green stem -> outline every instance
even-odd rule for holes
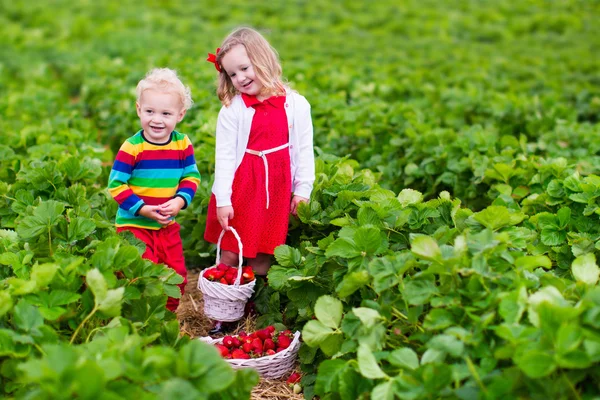
[[[80,330],[83,326],[95,313],[98,309],[95,305],[91,313],[88,315],[86,317],[79,325],[76,329],[72,336],[71,341],[70,339],[70,344],[74,344],[73,343],[78,334]]]
[[[48,240],[50,256],[52,257],[53,255],[52,245],[51,238],[51,228],[49,228],[48,233]]]
[[[563,373],[562,376],[567,383],[567,384],[572,391],[574,395],[574,398],[578,400],[581,400],[581,397],[572,383],[566,375],[567,374]]]
[[[477,372],[475,367],[470,357],[466,355],[465,360],[466,362],[469,370],[473,376],[475,380],[483,392],[487,394],[487,390],[484,385],[478,373]]]

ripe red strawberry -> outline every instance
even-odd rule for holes
[[[214,270],[210,269],[209,269],[204,272],[204,278],[208,280],[212,281],[216,280],[214,273]]]
[[[252,343],[248,342],[246,342],[242,344],[242,348],[246,353],[250,353],[253,349]]]
[[[224,337],[222,342],[225,347],[230,348],[234,347],[233,344],[233,340],[232,336],[228,335]]]
[[[282,334],[280,334],[277,339],[278,347],[282,348],[284,349],[289,347],[291,343],[291,339],[287,336]]]
[[[220,344],[216,344],[215,346],[219,351],[222,357],[225,357],[230,354],[229,351],[229,349],[225,346]]]
[[[234,349],[231,355],[233,359],[249,359],[250,357],[249,355],[242,350],[240,349],[235,349],[235,351]]]
[[[266,355],[272,355],[276,354],[275,350],[271,349],[267,349],[265,352]]]
[[[247,283],[253,281],[255,278],[254,272],[251,266],[247,266],[242,268],[242,277],[244,282]]]
[[[292,386],[296,383],[298,383],[301,379],[301,375],[297,372],[293,372],[288,378],[286,382],[288,385]]]
[[[220,278],[219,282],[222,284],[227,285],[231,284],[225,279],[227,278]]]
[[[271,338],[271,334],[267,329],[264,329],[256,331],[256,335],[262,340],[269,339]]]
[[[230,267],[227,265],[223,263],[221,263],[215,268],[217,269],[224,272],[228,270]]]
[[[234,284],[236,277],[237,277],[236,272],[235,272],[231,270],[225,273],[224,278],[230,285]]]
[[[233,346],[234,347],[239,347],[241,345],[241,341],[237,338],[239,337],[234,336],[233,338],[232,336]]]
[[[279,347],[276,349],[277,354],[278,353],[283,351],[287,349]]]
[[[266,329],[271,333],[273,333],[275,331],[275,327],[272,325],[268,326],[264,329]]]
[[[276,347],[274,341],[271,339],[269,338],[264,340],[263,345],[264,350],[274,350]]]
[[[214,275],[216,280],[218,280],[222,278],[224,276],[225,272],[217,269],[216,268],[213,272],[213,276]]]
[[[262,353],[263,351],[263,342],[258,338],[257,338],[253,340],[251,344],[254,352],[258,354]]]

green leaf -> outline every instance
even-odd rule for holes
[[[535,379],[550,375],[556,368],[556,364],[551,353],[538,350],[526,350],[524,353],[514,358],[516,365],[529,377]]]
[[[106,296],[108,289],[106,281],[104,277],[99,270],[94,268],[89,271],[86,275],[86,283],[94,295],[96,299],[95,301],[97,306]]]
[[[439,330],[444,329],[455,324],[454,317],[450,312],[445,309],[434,309],[429,312],[425,318],[423,325],[424,329]]]
[[[557,217],[558,227],[561,229],[565,229],[570,221],[571,217],[571,209],[567,207],[565,207],[560,209],[557,213]]]
[[[411,242],[411,251],[415,254],[427,260],[434,261],[441,261],[442,257],[441,255],[441,251],[437,242],[432,237],[423,235],[413,236]]]
[[[438,290],[434,282],[430,280],[420,279],[417,279],[406,282],[404,287],[403,296],[411,305],[421,305],[426,303],[432,295],[438,294]]]
[[[274,254],[277,261],[281,266],[286,267],[295,267],[300,266],[302,257],[299,251],[296,249],[287,245],[280,245],[275,249]]]
[[[561,325],[558,331],[556,341],[556,350],[561,354],[565,354],[577,349],[581,343],[583,339],[581,328],[578,326],[570,323],[566,323]]]
[[[330,245],[328,247],[325,254],[328,257],[333,257],[352,258],[360,256],[361,254],[360,250],[358,249],[353,240],[343,237],[345,238],[338,238]]]
[[[0,318],[6,314],[12,309],[13,305],[13,301],[11,296],[9,292],[7,291],[0,291]]]
[[[473,214],[473,218],[478,222],[487,228],[496,231],[503,227],[516,225],[523,221],[527,217],[523,214],[518,212],[512,212],[504,206],[490,206],[480,212]]]
[[[370,280],[370,274],[365,270],[360,270],[345,275],[342,281],[338,286],[336,290],[340,298],[344,298],[350,295],[362,287],[368,284]]]
[[[550,246],[557,246],[561,244],[566,240],[567,234],[565,231],[560,230],[547,229],[543,229],[540,236],[543,244]]]
[[[552,267],[552,263],[550,259],[546,256],[524,256],[518,257],[515,261],[515,266],[521,269],[529,270],[530,271],[536,268],[541,267],[548,269]]]
[[[320,343],[319,347],[323,352],[327,356],[331,357],[339,352],[344,342],[344,338],[342,334],[336,333],[327,337]]]
[[[43,289],[47,287],[52,281],[55,275],[59,268],[58,264],[49,263],[45,263],[47,264],[34,265],[32,269],[31,276],[31,280],[34,281],[37,289]]]
[[[337,329],[339,326],[342,318],[343,306],[341,301],[331,296],[326,295],[320,297],[316,302],[314,310],[316,318],[325,326],[330,328]]]
[[[302,334],[303,339],[306,344],[312,347],[316,347],[321,345],[328,337],[336,333],[330,328],[324,325],[320,322],[315,320],[310,320],[305,324],[303,329]]]
[[[371,399],[382,400],[394,400],[396,397],[396,390],[394,386],[394,382],[390,380],[379,384],[373,388],[373,390],[371,393]]]
[[[356,248],[360,251],[362,256],[371,255],[369,256],[380,254],[384,250],[381,246],[385,247],[381,232],[378,228],[371,226],[360,226],[356,231],[354,237],[354,241]]]
[[[49,201],[43,202],[35,208],[32,215],[24,218],[17,226],[16,230],[20,237],[26,240],[33,239],[44,233],[47,233],[53,226],[57,224],[63,213],[65,208],[64,204],[50,199]]]
[[[200,400],[209,399],[206,393],[196,389],[191,383],[184,379],[178,377],[174,377],[165,381],[160,384],[160,390],[157,397],[164,399],[193,400]]]
[[[411,189],[403,189],[398,195],[397,197],[403,207],[407,207],[408,205],[421,203],[423,199],[423,195],[419,192],[415,190]]]
[[[370,308],[362,307],[357,308],[352,308],[353,313],[357,316],[364,326],[368,328],[371,328],[382,319],[382,318],[378,311]]]
[[[435,336],[427,342],[427,347],[430,348],[439,350],[447,353],[454,357],[459,357],[463,354],[464,350],[464,343],[455,337],[450,335],[444,334]]]
[[[322,394],[331,393],[336,387],[339,380],[343,375],[349,361],[338,359],[334,359],[332,360],[326,360],[320,363],[318,367],[318,372],[315,387],[315,392],[318,394]]]
[[[76,217],[69,222],[68,232],[68,236],[70,241],[75,241],[84,239],[88,237],[96,229],[96,225],[93,219],[86,218]]]
[[[108,290],[105,296],[98,303],[98,309],[108,316],[112,317],[120,315],[121,310],[121,306],[123,299],[124,287],[120,287],[116,289]],[[95,298],[98,300],[98,297]]]
[[[565,354],[557,354],[555,357],[557,363],[559,367],[565,368],[576,369],[583,369],[588,368],[592,365],[592,361],[586,352],[579,350],[575,350]]]
[[[573,261],[572,266],[572,271],[573,275],[577,281],[583,282],[589,285],[594,285],[598,282],[600,275],[600,269],[596,263],[596,258],[594,253],[589,253],[578,257]]]
[[[14,308],[14,323],[17,327],[26,332],[30,332],[39,328],[43,325],[44,321],[38,309],[24,300],[20,300]]]
[[[359,371],[363,376],[369,379],[380,379],[388,377],[379,366],[371,350],[367,345],[361,344],[358,349],[357,356]]]
[[[419,362],[417,354],[412,349],[408,348],[401,348],[393,351],[387,358],[390,363],[396,366],[403,368],[407,368],[413,370],[417,369],[419,366]]]

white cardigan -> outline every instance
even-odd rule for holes
[[[230,206],[231,202],[232,187],[235,172],[241,163],[247,148],[253,116],[255,111],[254,107],[246,107],[241,95],[236,95],[229,106],[223,106],[220,110],[217,123],[216,135],[215,178],[212,191],[216,199],[217,207]],[[309,103],[304,97],[288,89],[286,95],[285,109],[289,128],[289,148],[291,163],[292,193],[309,199],[315,178],[315,172],[313,142],[313,130]]]

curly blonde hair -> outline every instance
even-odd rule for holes
[[[221,65],[222,59],[234,46],[243,45],[245,48],[258,80],[263,86],[261,93],[267,95],[285,95],[285,85],[282,79],[282,69],[277,52],[261,34],[255,30],[247,27],[242,27],[235,30],[226,37],[220,47],[220,50],[216,57],[216,61],[220,68],[218,80],[217,94],[220,100],[225,106],[229,106],[234,96],[238,94],[230,78]]]
[[[177,75],[176,71],[168,68],[156,68],[149,71],[143,79],[138,84],[136,88],[137,100],[139,102],[143,92],[149,89],[157,89],[167,91],[172,91],[179,96],[184,109],[186,110],[190,109],[193,103],[191,96],[191,89],[183,84]]]

